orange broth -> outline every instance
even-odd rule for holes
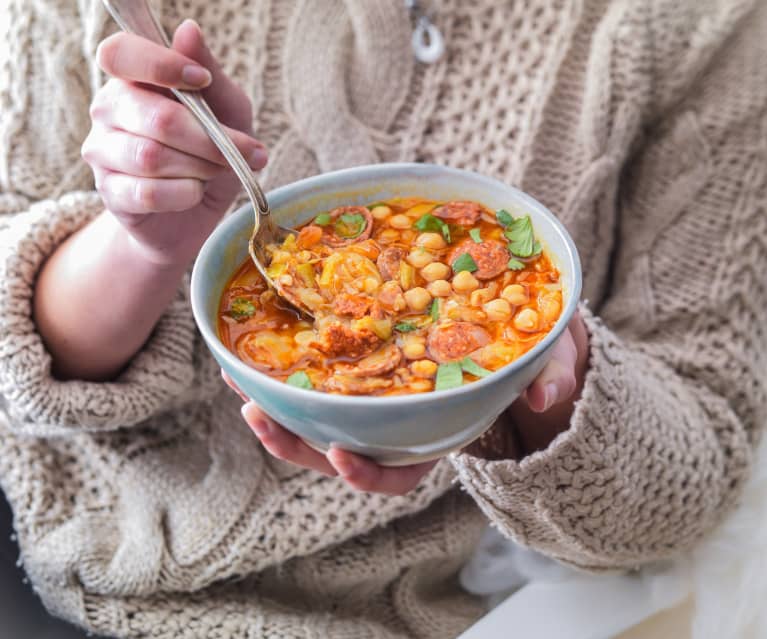
[[[275,378],[305,388],[340,394],[394,395],[452,388],[478,379],[518,358],[541,340],[561,314],[562,296],[559,273],[534,238],[530,220],[492,211],[475,202],[438,202],[415,198],[399,198],[362,207],[344,207],[317,216],[282,245],[268,247],[270,276],[313,309],[315,322],[305,320],[268,288],[249,259],[237,270],[225,288],[218,311],[218,334],[227,348],[252,367]]]

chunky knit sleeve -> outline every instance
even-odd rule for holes
[[[82,16],[73,5],[54,8],[53,3],[7,2],[10,18],[0,22],[0,40],[8,44],[0,49],[0,282],[0,410],[8,411],[10,427],[25,434],[48,435],[81,429],[104,430],[133,424],[183,398],[197,382],[214,373],[196,334],[184,287],[157,326],[146,346],[113,383],[98,384],[75,381],[60,382],[51,376],[51,359],[32,320],[32,302],[36,277],[43,263],[67,237],[104,210],[99,197],[93,190],[90,170],[80,157],[80,146],[89,129],[88,108],[91,91],[101,80],[92,60],[104,11],[84,9]],[[57,41],[56,54],[32,43]]]
[[[598,316],[583,311],[590,336],[590,368],[568,430],[559,435],[547,448],[516,461],[490,461],[462,453],[452,458],[462,483],[491,521],[507,535],[544,553],[585,568],[627,568],[673,555],[707,533],[736,501],[751,460],[751,451],[767,420],[767,189],[767,73],[762,61],[767,53],[767,13],[762,5],[712,57],[709,66],[697,70],[697,78],[652,127],[637,156],[624,167],[619,186],[616,237],[606,299],[597,307]]]

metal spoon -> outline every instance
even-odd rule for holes
[[[308,317],[313,317],[312,312],[293,295],[286,291],[267,274],[265,265],[269,263],[264,248],[269,243],[281,243],[289,233],[294,231],[277,226],[273,221],[266,198],[251,169],[208,105],[199,92],[176,89],[171,89],[174,95],[193,113],[230,165],[241,182],[253,206],[255,218],[254,229],[248,244],[249,252],[257,269],[266,282],[280,296]],[[116,22],[124,31],[138,35],[163,46],[170,47],[172,43],[145,0],[103,0],[105,6]]]

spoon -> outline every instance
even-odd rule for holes
[[[298,298],[284,289],[269,276],[264,265],[269,263],[264,247],[268,244],[282,242],[292,230],[277,226],[273,221],[266,198],[251,169],[208,105],[199,92],[172,88],[172,92],[194,115],[232,168],[242,184],[252,204],[255,217],[254,229],[248,243],[249,253],[258,271],[268,285],[281,297],[307,317],[312,318],[313,314]],[[121,29],[167,47],[171,46],[170,40],[145,0],[103,0],[105,6]]]

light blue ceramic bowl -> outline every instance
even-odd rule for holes
[[[524,193],[498,181],[474,173],[433,165],[398,163],[358,167],[317,176],[278,188],[267,194],[271,208],[280,225],[292,227],[310,219],[318,213],[340,205],[363,204],[395,197],[416,196],[443,201],[457,199],[478,201],[493,209],[504,208],[514,215],[530,214],[536,235],[562,274],[564,307],[560,318],[550,333],[530,352],[488,377],[453,390],[392,397],[342,396],[294,388],[252,369],[225,348],[217,335],[216,318],[221,293],[230,276],[248,255],[247,242],[254,222],[251,206],[244,206],[222,222],[202,247],[193,269],[191,299],[196,323],[215,358],[236,384],[274,419],[318,449],[325,450],[332,444],[369,456],[385,465],[402,465],[436,458],[463,447],[482,434],[505,408],[530,384],[549,358],[552,347],[574,313],[581,289],[581,268],[575,246],[561,223],[542,205]]]

